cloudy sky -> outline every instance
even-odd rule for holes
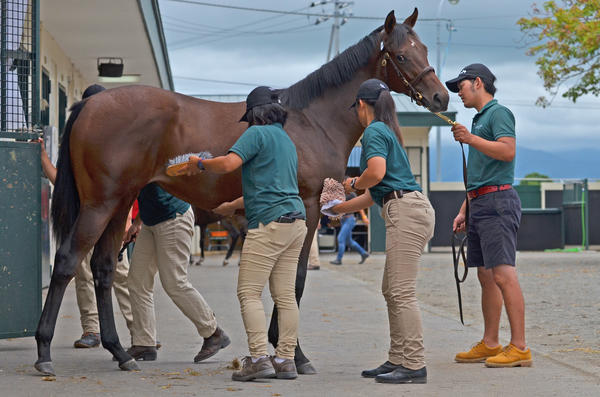
[[[530,14],[533,0],[459,0],[457,5],[447,0],[354,0],[353,4],[343,10],[357,17],[372,17],[376,19],[349,19],[340,29],[340,51],[354,44],[383,22],[388,12],[394,9],[398,19],[403,20],[417,6],[420,20],[415,28],[421,39],[429,48],[430,65],[437,66],[436,44],[436,18],[450,19],[454,30],[450,31],[446,21],[440,22],[441,81],[455,77],[463,66],[476,62],[487,64],[498,78],[496,98],[511,109],[516,116],[518,142],[520,146],[553,152],[568,149],[600,147],[600,135],[598,125],[599,99],[591,96],[581,98],[576,105],[558,96],[550,108],[542,109],[534,105],[536,98],[545,94],[533,58],[525,55],[526,49],[523,36],[515,23],[519,18]],[[317,18],[313,16],[290,15],[210,6],[244,7],[267,10],[330,14],[333,8],[331,4],[310,7],[311,0],[225,0],[160,0],[160,4],[176,91],[186,94],[246,94],[257,84],[286,87],[301,79],[326,61],[332,19],[316,24]],[[450,107],[458,111],[457,120],[469,126],[475,111],[464,108],[456,95],[452,93]],[[451,144],[450,131],[444,128],[443,143]]]

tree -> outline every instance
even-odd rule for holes
[[[521,18],[517,23],[533,45],[528,49],[527,54],[533,56],[538,56],[536,63],[539,69],[538,73],[543,80],[544,87],[551,96],[550,101],[545,97],[538,98],[537,104],[544,107],[548,106],[557,94],[564,83],[568,87],[561,95],[575,102],[579,97],[587,94],[600,95],[600,0],[562,0],[560,6],[557,1],[545,1],[541,9],[534,4],[531,18]]]
[[[548,179],[550,182],[550,177],[546,175],[537,172],[533,172],[528,174],[523,178],[525,178]],[[533,181],[521,180],[519,184],[519,185],[524,186],[539,186],[541,185],[541,181]]]

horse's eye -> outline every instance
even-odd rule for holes
[[[402,55],[397,55],[397,57],[398,61],[402,63],[403,62],[405,61],[405,57]]]

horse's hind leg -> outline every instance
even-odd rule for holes
[[[222,224],[229,234],[231,238],[230,245],[223,262],[223,266],[227,265],[229,260],[232,255],[234,249],[240,236],[239,232],[232,223],[223,219]]]
[[[200,259],[196,262],[197,265],[201,265],[203,263],[205,256],[204,254],[205,238],[206,233],[207,225],[200,225],[200,245],[201,255]]]
[[[103,347],[112,353],[114,357],[119,363],[119,367],[123,370],[139,370],[138,365],[124,349],[120,344],[114,320],[114,314],[112,304],[112,296],[111,292],[117,256],[122,241],[128,208],[126,207],[114,216],[96,244],[91,261],[91,267],[94,278],[95,289],[101,333],[101,339]]]
[[[106,224],[107,216],[97,211],[88,211],[82,209],[68,236],[61,244],[55,256],[54,267],[46,299],[35,336],[37,344],[38,356],[35,367],[38,371],[46,375],[55,375],[50,353],[50,347],[54,332],[59,311],[66,287],[75,274],[76,267],[93,246]]]

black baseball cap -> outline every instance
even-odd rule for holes
[[[368,100],[378,100],[379,96],[382,91],[389,91],[389,87],[382,81],[378,79],[373,78],[365,81],[361,84],[358,90],[355,101],[350,108],[355,107],[359,99]]]
[[[480,77],[484,82],[488,82],[493,83],[496,79],[492,72],[484,65],[479,63],[474,63],[476,64],[471,64],[463,68],[459,73],[458,77],[450,80],[446,81],[446,85],[449,90],[456,93],[460,90],[458,86],[461,81],[467,79],[474,79]]]
[[[242,122],[248,122],[247,115],[249,110],[257,106],[259,106],[274,103],[279,103],[279,99],[277,93],[269,87],[265,86],[259,86],[252,90],[247,97],[246,102],[246,111],[242,117],[239,121]]]

